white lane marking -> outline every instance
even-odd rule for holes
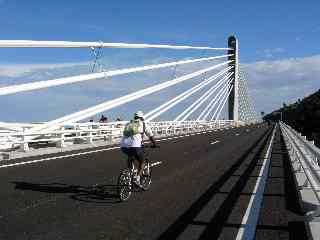
[[[162,161],[157,161],[159,162],[155,162],[151,164],[152,167],[162,164]]]
[[[215,141],[210,143],[211,145],[221,142],[219,140]]]
[[[269,172],[271,154],[273,142],[275,134],[276,127],[274,127],[272,136],[261,168],[259,174],[258,178],[251,197],[245,214],[242,220],[241,227],[240,227],[237,235],[236,240],[249,239],[254,239],[256,227],[258,220],[264,192],[268,175],[268,170]]]
[[[191,136],[188,134],[186,135],[184,136]]]
[[[53,160],[78,156],[94,153],[100,152],[114,150],[114,149],[118,149],[121,147],[111,147],[111,148],[95,150],[84,152],[72,154],[60,156],[54,157],[45,158],[36,160],[29,161],[16,163],[10,164],[8,164],[0,166],[0,168],[6,168],[15,166],[31,164],[41,162]]]
[[[186,136],[180,136],[177,138],[182,138]]]
[[[236,132],[235,136],[239,136],[241,134],[237,133]]]

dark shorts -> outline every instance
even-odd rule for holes
[[[135,160],[140,161],[138,162],[143,162],[144,160],[144,152],[142,148],[140,147],[134,147],[128,148],[122,147],[121,149],[123,153],[125,153],[128,157],[128,159],[132,161]],[[127,163],[130,165],[131,163],[132,162]]]

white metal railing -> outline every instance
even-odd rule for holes
[[[284,137],[285,143],[291,160],[294,164],[298,164],[298,171],[302,171],[306,177],[304,184],[299,187],[306,188],[311,188],[313,191],[318,201],[316,210],[308,213],[310,217],[320,217],[320,168],[319,164],[320,156],[320,149],[316,147],[312,141],[308,141],[305,136],[303,136],[295,130],[289,126],[281,122],[280,125],[281,130]]]
[[[66,147],[64,146],[80,143],[93,143],[94,141],[101,140],[105,141],[110,144],[115,144],[119,142],[122,136],[123,129],[127,121],[118,121],[120,122],[102,123],[89,122],[87,123],[76,123],[60,126],[58,130],[50,131],[34,131],[30,130],[15,132],[17,131],[4,132],[0,132],[0,149],[3,151],[10,151],[18,149],[25,151],[28,151],[31,144],[52,143],[56,144],[57,147]],[[174,122],[170,121],[154,122],[149,122],[151,129],[156,137],[160,137],[183,134],[202,131],[206,130],[232,127],[236,126],[235,122],[231,120],[220,120],[216,121],[182,121]]]

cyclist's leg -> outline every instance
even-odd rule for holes
[[[138,148],[134,148],[135,150],[135,157],[138,161],[139,165],[138,166],[138,174],[141,178],[143,171],[145,165],[144,152],[142,148],[136,147]]]
[[[134,159],[135,152],[130,148],[126,148],[122,147],[121,150],[123,153],[127,155],[127,160],[128,168],[131,169],[132,169],[132,166]]]

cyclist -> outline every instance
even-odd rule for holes
[[[135,180],[136,184],[141,187],[140,181],[144,167],[145,162],[144,153],[143,148],[142,150],[142,145],[144,134],[148,136],[153,145],[152,144],[152,148],[157,146],[154,139],[153,134],[149,126],[144,120],[144,115],[142,111],[137,111],[134,115],[134,119],[127,123],[124,129],[123,136],[121,142],[121,148],[122,152],[126,154],[128,158],[133,160],[135,159],[139,161],[137,178]],[[128,162],[129,167],[134,162]]]

